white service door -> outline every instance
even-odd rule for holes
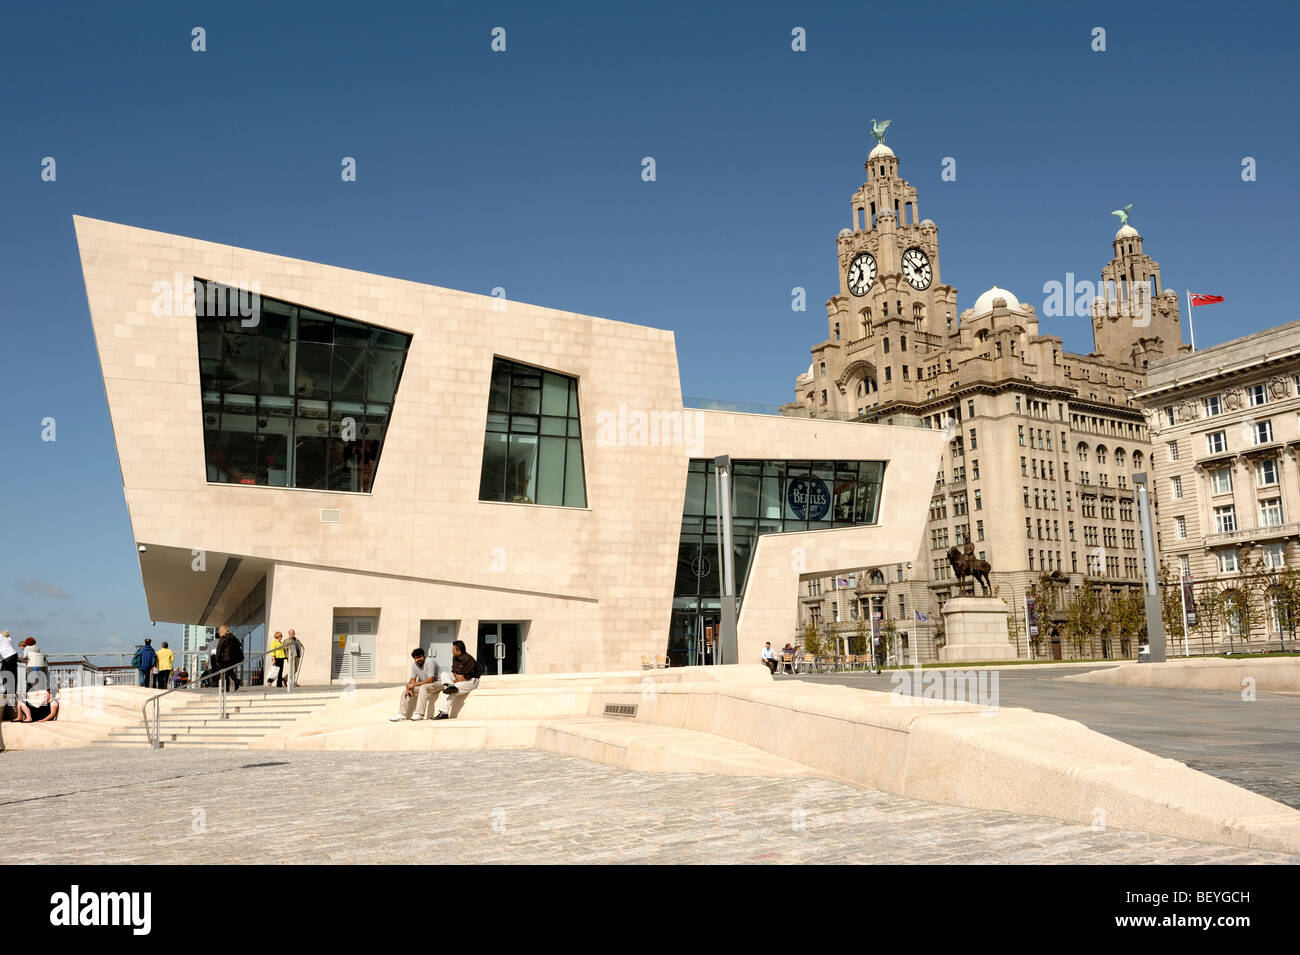
[[[452,661],[451,645],[457,637],[459,620],[422,620],[419,645],[436,660],[441,671],[450,672]]]

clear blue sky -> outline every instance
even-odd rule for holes
[[[71,224],[74,213],[476,292],[503,286],[511,298],[675,330],[685,394],[772,404],[788,401],[811,344],[825,337],[824,301],[837,290],[834,235],[848,223],[848,197],[862,180],[870,119],[890,117],[901,174],[920,189],[920,213],[938,222],[943,280],[958,287],[962,309],[994,283],[1041,308],[1045,281],[1097,277],[1117,224],[1107,213],[1127,203],[1168,286],[1225,294],[1227,303],[1197,310],[1201,346],[1292,320],[1299,139],[1291,102],[1299,13],[1279,4],[736,4],[717,10],[679,4],[397,4],[248,3],[6,4],[0,16],[0,172],[4,474],[0,626],[63,650],[129,644],[150,633]],[[1044,320],[1075,351],[1091,348],[1086,320]],[[358,182],[340,181],[341,157],[357,158]],[[808,289],[808,311],[791,312],[791,287]],[[191,27],[207,29],[207,53],[191,52]],[[957,182],[939,181],[944,156],[957,159]],[[494,26],[506,28],[507,52],[489,50]],[[40,181],[44,156],[57,159],[57,181]],[[655,157],[657,182],[641,181],[642,157]],[[1258,181],[1241,181],[1244,156],[1257,159]],[[792,28],[806,28],[807,52],[791,51]],[[41,419],[56,418],[57,441],[41,441]],[[1095,26],[1106,28],[1106,53],[1089,49]]]

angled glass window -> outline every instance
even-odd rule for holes
[[[209,482],[370,492],[411,336],[196,278],[195,293],[207,476]]]
[[[586,507],[585,482],[578,402],[578,379],[495,357],[490,387],[479,500],[575,507]]]

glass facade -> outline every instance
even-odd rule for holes
[[[237,299],[249,294],[196,278],[195,290],[207,478],[209,482],[362,492],[371,490],[411,336],[259,295],[249,317],[240,317]]]
[[[577,379],[495,357],[493,364],[479,495],[479,500],[529,504],[586,507],[585,482],[579,415]]]
[[[884,466],[882,461],[827,461],[737,460],[732,462],[733,544],[737,591],[743,599],[749,566],[759,535],[877,523]],[[721,608],[714,470],[713,461],[698,459],[690,461],[683,513],[668,652],[674,666],[711,661],[711,650],[704,639],[707,627],[717,627]]]

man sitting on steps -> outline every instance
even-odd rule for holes
[[[433,687],[440,676],[439,668],[435,659],[426,656],[424,649],[416,648],[411,655],[413,660],[408,681],[399,699],[399,709],[397,714],[389,719],[394,722],[409,719],[417,721],[425,719],[428,714],[431,686],[435,694],[441,691],[441,687]]]
[[[441,696],[437,702],[437,714],[435,720],[449,719],[451,706],[454,696],[471,692],[478,687],[481,673],[478,665],[474,658],[467,653],[464,642],[456,639],[452,645],[453,660],[452,665],[452,682],[444,683]]]

